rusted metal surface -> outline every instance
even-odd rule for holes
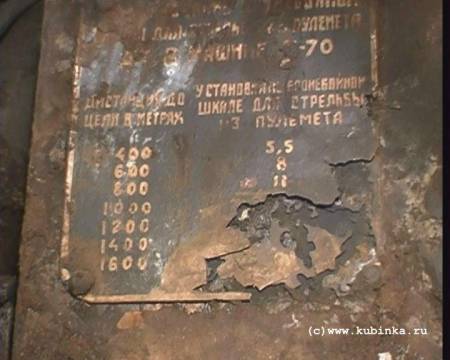
[[[241,285],[260,288],[284,282],[293,287],[299,286],[298,274],[312,277],[334,267],[334,259],[340,255],[342,240],[331,234],[317,235],[322,230],[308,227],[308,240],[316,246],[309,269],[292,250],[284,249],[278,237],[252,245],[244,232],[228,227],[240,205],[262,202],[267,194],[281,193],[306,199],[316,206],[330,206],[341,198],[333,167],[353,161],[370,161],[376,148],[373,124],[369,120],[367,97],[376,87],[375,14],[373,3],[349,1],[334,4],[288,1],[281,6],[269,1],[161,4],[154,7],[140,0],[116,5],[112,10],[101,11],[94,5],[82,5],[74,67],[71,128],[66,186],[66,209],[61,254],[63,280],[67,281],[72,292],[90,302],[225,300],[249,300],[250,294],[243,291],[223,294],[195,290],[207,284],[207,260],[222,259],[227,263],[219,268],[218,275],[238,278],[230,263],[239,263],[239,270],[246,279]]]
[[[84,218],[74,211],[82,199],[92,201],[112,191],[113,168],[106,163],[115,154],[100,141],[99,151],[87,149],[108,136],[105,129],[80,129],[68,120],[75,113],[78,119],[86,109],[73,107],[73,67],[65,68],[68,60],[90,68],[98,50],[119,41],[133,49],[144,49],[139,39],[133,44],[136,28],[142,29],[149,13],[158,14],[154,22],[163,22],[173,9],[179,9],[178,22],[190,7],[202,12],[201,2],[153,2],[151,9],[138,7],[144,3],[104,1],[80,3],[47,1],[41,66],[22,253],[13,359],[30,359],[39,354],[42,359],[302,359],[419,358],[439,359],[442,345],[439,276],[434,260],[439,252],[439,217],[431,204],[436,191],[429,190],[440,173],[440,150],[436,136],[440,127],[436,60],[439,56],[427,56],[418,43],[431,54],[439,54],[440,5],[410,0],[379,3],[380,60],[378,68],[364,54],[364,61],[353,64],[366,74],[380,70],[380,91],[368,94],[371,101],[360,108],[345,109],[355,123],[377,131],[339,133],[345,126],[303,126],[298,129],[253,129],[258,136],[243,137],[237,129],[218,130],[219,117],[200,120],[195,116],[184,118],[184,126],[192,131],[188,136],[161,140],[169,150],[153,145],[150,163],[166,176],[149,184],[156,191],[151,214],[153,227],[164,239],[161,222],[182,218],[167,230],[183,237],[163,260],[168,290],[158,298],[173,302],[182,299],[197,303],[147,304],[90,304],[83,300],[107,302],[146,302],[154,284],[137,278],[131,283],[92,271],[101,259],[97,234],[89,226],[98,226],[99,208],[87,206]],[[198,61],[185,87],[189,88],[198,78],[233,77],[233,71],[268,78],[273,74],[295,75],[307,60],[300,55],[296,66],[283,72],[278,68],[286,53],[277,51],[285,39],[280,28],[265,68],[239,63],[223,72],[194,70],[207,66]],[[287,140],[282,134],[291,134],[307,146],[304,153],[299,146],[288,156],[288,176],[309,183],[307,188],[298,181],[275,191],[266,175],[275,175],[276,157],[265,153],[268,140]],[[380,327],[427,328],[427,335],[385,336],[310,336],[310,329]],[[74,176],[67,211],[63,218],[65,174],[42,154],[58,148],[61,139],[67,139],[70,130],[74,131],[66,160],[87,177]],[[344,49],[335,43],[341,61],[316,60],[301,77],[351,65],[352,45],[343,38]],[[292,2],[274,1],[255,6],[253,11],[286,23],[293,15]],[[236,292],[252,294],[249,302],[197,302],[188,296],[234,296]],[[72,238],[78,216],[92,233],[91,240]],[[376,49],[376,38],[360,31],[355,44]],[[161,58],[137,54],[133,58],[154,61],[151,71],[162,71]],[[242,166],[231,161],[235,149],[259,149],[241,156]],[[268,249],[252,263],[241,254],[257,252],[261,246]],[[68,253],[61,255],[61,236],[68,235]],[[198,122],[198,131],[212,137],[202,142],[193,136]],[[246,263],[247,272],[233,266],[235,258]],[[119,137],[131,129],[110,129],[109,133]],[[168,207],[177,210],[165,218],[157,214]],[[213,44],[222,40],[214,33],[205,37]],[[242,116],[250,127],[253,115],[247,111]],[[243,179],[235,169],[241,167],[250,171]],[[122,91],[128,85],[117,78],[116,88]],[[104,178],[93,179],[95,171],[108,173]],[[239,21],[260,24],[249,15]],[[101,37],[115,38],[109,42],[94,44]],[[68,269],[65,280],[61,282],[61,269]],[[81,19],[77,17],[80,4],[85,9]],[[179,165],[173,160],[173,152],[180,154]],[[153,130],[173,134],[173,128]],[[177,270],[177,262],[192,272]],[[237,8],[248,1],[228,3]],[[308,163],[291,162],[304,156]],[[194,160],[204,164],[204,169],[197,169]],[[88,30],[98,25],[97,36]],[[196,98],[185,107],[194,109]],[[94,76],[83,81],[96,84]],[[176,208],[172,202],[185,197]],[[274,244],[277,258],[267,244]],[[78,245],[87,243],[95,252]],[[80,160],[79,150],[89,155]],[[270,267],[272,259],[283,260]],[[330,7],[329,13],[344,11]],[[185,293],[178,290],[198,286]],[[425,100],[412,102],[410,96]],[[221,20],[217,11],[212,20]],[[88,43],[81,42],[83,32]],[[228,150],[220,154],[216,147]]]

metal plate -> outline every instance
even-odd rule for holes
[[[67,171],[66,206],[61,253],[61,272],[64,280],[78,278],[83,285],[74,292],[90,302],[192,301],[209,300],[247,300],[250,295],[244,291],[215,293],[195,290],[206,283],[207,261],[248,249],[250,243],[242,233],[228,226],[240,204],[263,202],[267,195],[280,193],[299,197],[319,206],[332,204],[340,197],[333,167],[346,162],[371,159],[375,149],[373,129],[366,106],[366,97],[376,84],[376,62],[373,56],[376,38],[370,1],[254,1],[208,1],[150,4],[145,1],[125,1],[111,9],[98,9],[93,4],[85,6],[81,19],[74,70],[72,125]]]

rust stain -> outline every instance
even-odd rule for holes
[[[336,265],[335,260],[342,252],[341,245],[351,236],[338,237],[321,228],[305,225],[305,227],[308,231],[308,241],[312,242],[315,246],[315,250],[311,252],[312,263],[313,263],[314,274],[321,274],[323,271],[335,269]]]
[[[334,290],[339,296],[348,293],[349,285],[353,283],[359,273],[367,266],[377,262],[376,252],[375,248],[371,248],[366,244],[361,244],[356,247],[356,251],[352,258],[340,267],[336,273],[326,276],[322,282],[323,286]]]
[[[141,311],[131,311],[124,313],[124,314],[118,322],[116,327],[120,330],[127,330],[137,328],[142,328],[144,325],[144,320]]]
[[[168,292],[183,292],[190,291],[206,284],[207,278],[207,268],[206,259],[211,259],[235,252],[241,251],[249,247],[250,243],[240,231],[222,225],[203,231],[198,231],[194,237],[189,241],[178,246],[169,258],[162,275],[161,285],[161,289]]]
[[[295,278],[295,275],[301,272],[308,272],[296,256],[292,250],[278,249],[272,246],[270,242],[262,242],[253,246],[249,249],[242,252],[225,257],[225,263],[220,266],[218,270],[219,275],[224,278],[234,277],[240,283],[244,286],[255,286],[258,290],[262,290],[268,286],[283,283],[292,288],[298,286],[298,282]]]
[[[334,269],[336,265],[335,260],[342,253],[341,246],[349,236],[343,237],[336,237],[324,229],[306,225],[304,226],[308,231],[308,241],[312,242],[315,246],[315,250],[311,251],[311,256],[313,264],[311,268],[306,267],[302,260],[298,258],[293,250],[285,248],[281,242],[281,237],[285,231],[275,222],[271,226],[271,237],[255,244],[250,248],[241,252],[229,255],[224,257],[225,262],[218,268],[218,272],[221,277],[228,278],[234,277],[240,283],[244,286],[255,286],[259,291],[271,285],[284,284],[290,288],[297,288],[300,284],[297,275],[302,274],[309,278],[317,275],[328,269]]]

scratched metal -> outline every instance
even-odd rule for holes
[[[123,1],[110,10],[86,4],[81,19],[74,71],[74,99],[67,183],[67,204],[62,251],[62,275],[66,280],[80,272],[88,277],[87,293],[92,301],[97,297],[142,295],[161,288],[161,276],[170,257],[180,245],[226,228],[240,204],[262,202],[268,194],[282,193],[305,198],[318,205],[332,204],[339,195],[333,165],[372,158],[375,147],[372,124],[366,106],[330,106],[320,109],[317,103],[313,109],[296,109],[291,96],[334,93],[330,90],[318,93],[288,88],[292,81],[328,77],[364,76],[367,80],[355,92],[361,97],[370,94],[375,83],[371,18],[371,2],[360,1],[353,7],[308,10],[295,5],[309,3],[300,1],[270,2],[254,0],[217,2],[201,1],[161,2]],[[134,147],[141,149],[147,146],[152,149],[152,158],[136,160],[135,165],[149,164],[150,172],[144,180],[150,185],[144,195],[114,195],[114,170],[121,160],[115,156],[120,149]],[[257,113],[254,108],[257,86],[249,96],[228,96],[221,98],[196,97],[197,85],[211,83],[228,83],[252,82],[261,86],[275,83],[275,94],[268,95],[277,105]],[[361,14],[359,27],[335,31],[294,31],[295,18],[332,13],[346,15]],[[176,107],[152,103],[137,108],[125,100],[114,110],[114,98],[94,109],[89,99],[110,95],[149,96],[159,90],[166,97],[171,93],[182,94]],[[205,52],[208,47],[246,43],[247,51],[245,59],[208,62],[201,56],[194,56],[193,48]],[[198,101],[242,99],[242,113],[198,115]],[[140,233],[113,232],[113,220],[140,222],[149,219],[149,228]],[[139,126],[134,122],[130,128],[125,122],[126,113],[148,112],[151,125]],[[151,214],[126,214],[133,201],[140,203],[151,202]],[[117,203],[119,198],[126,209],[119,214],[104,215],[104,203]],[[101,127],[101,116],[113,112],[118,114],[117,126]],[[342,110],[342,124],[326,124],[324,112],[332,114]],[[177,117],[155,124],[155,113],[178,111]],[[299,123],[300,114],[321,113],[315,124]],[[138,269],[136,261],[144,255],[148,263],[143,271]],[[256,127],[256,116],[265,116],[266,127]],[[287,167],[276,168],[278,156],[285,156]],[[140,238],[150,239],[143,253],[138,246]],[[120,179],[125,186],[135,178],[125,176]],[[127,237],[133,241],[132,249],[125,250]],[[324,39],[331,39],[333,49],[329,53],[329,42],[321,43]],[[319,41],[311,53],[311,39]],[[129,159],[122,162],[126,168],[134,163]],[[102,221],[108,225],[102,236]],[[118,269],[110,260],[116,256]],[[127,256],[132,256],[132,263],[124,261]],[[205,239],[209,247],[215,239]],[[106,240],[106,249],[102,247],[102,240]],[[167,30],[159,33],[157,27]]]

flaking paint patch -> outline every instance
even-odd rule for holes
[[[366,267],[377,262],[376,248],[369,248],[366,244],[362,244],[356,247],[356,252],[351,259],[347,261],[344,265],[339,268],[337,272],[324,277],[321,284],[326,288],[330,288],[334,290],[338,296],[343,296],[348,294],[350,290],[350,286],[355,280],[358,274]]]
[[[432,156],[423,174],[405,177],[397,182],[404,189],[403,193],[406,198],[406,210],[401,220],[397,222],[394,231],[398,235],[403,229],[407,229],[407,231],[412,240],[419,241],[425,237],[428,243],[432,245],[438,243],[442,237],[442,219],[436,219],[429,216],[425,207],[425,196],[434,175],[438,170],[442,168],[438,163],[436,158]]]

